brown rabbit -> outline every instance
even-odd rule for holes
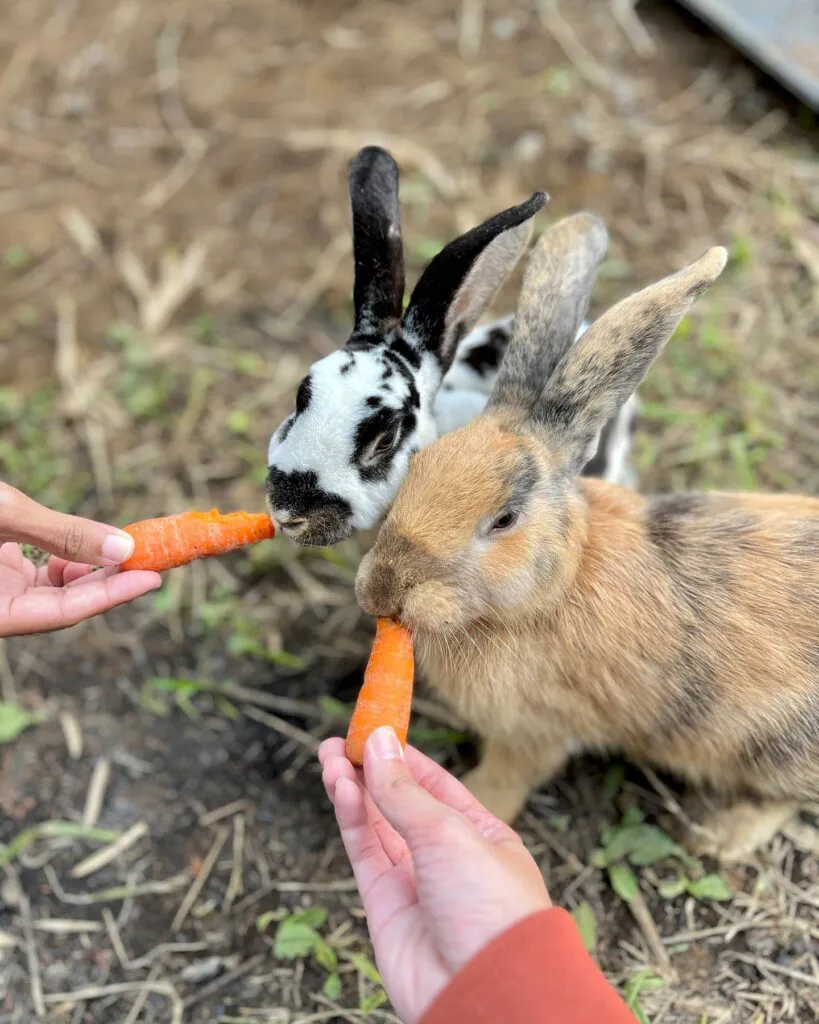
[[[473,793],[500,818],[514,820],[531,790],[560,771],[569,756],[582,750],[614,751],[655,764],[741,800],[714,817],[710,832],[723,859],[743,857],[782,826],[801,800],[819,798],[819,500],[782,495],[695,493],[644,497],[613,484],[579,476],[604,424],[632,394],[690,306],[719,276],[727,260],[724,248],[713,248],[694,264],[622,301],[598,319],[572,347],[568,346],[585,313],[606,232],[598,218],[584,213],[561,220],[540,238],[527,267],[515,330],[488,407],[481,416],[417,454],[372,550],[361,563],[355,590],[364,610],[378,616],[397,616],[413,631],[421,670],[485,741],[481,764],[466,780]],[[564,355],[553,368],[547,354],[562,349]]]

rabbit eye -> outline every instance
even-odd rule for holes
[[[506,511],[495,519],[491,528],[492,532],[502,532],[509,529],[515,525],[519,517],[517,512],[513,511]]]
[[[382,432],[373,442],[367,454],[367,459],[370,460],[389,453],[395,447],[398,437],[398,432],[396,428]]]

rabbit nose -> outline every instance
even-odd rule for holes
[[[399,617],[402,607],[403,587],[395,570],[391,565],[376,562],[371,565],[366,584],[358,589],[359,602],[363,610],[369,614],[379,617]]]

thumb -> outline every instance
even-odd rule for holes
[[[404,758],[403,751],[395,731],[391,727],[383,726],[374,731],[366,742],[364,757],[364,773],[367,790],[381,813],[412,849],[414,836],[429,834],[429,830],[438,828],[449,819],[461,817],[455,811],[440,802],[415,781]]]
[[[0,540],[28,543],[48,553],[70,561],[99,566],[115,566],[126,560],[133,553],[134,541],[128,534],[111,526],[83,518],[54,511],[46,508],[13,488],[3,485],[0,497]]]

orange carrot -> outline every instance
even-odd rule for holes
[[[131,557],[121,565],[122,569],[148,569],[160,572],[183,565],[200,558],[219,555],[243,546],[253,544],[275,536],[275,528],[268,515],[237,512],[223,515],[214,509],[207,513],[191,511],[165,517],[143,520],[123,528],[135,539],[135,550]]]
[[[393,727],[402,745],[405,745],[409,725],[414,676],[414,660],[411,634],[404,627],[390,619],[379,618],[370,657],[365,671],[363,683],[357,699],[346,737],[346,756],[356,767],[363,764],[364,748],[369,735],[378,727],[388,725]]]

